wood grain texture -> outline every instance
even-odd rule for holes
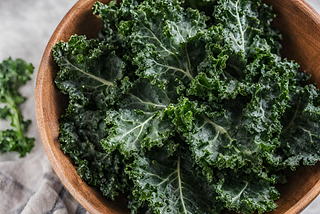
[[[52,57],[52,48],[56,42],[61,40],[66,41],[74,34],[85,35],[89,38],[96,36],[99,30],[102,26],[102,21],[92,14],[92,6],[95,0],[80,0],[69,12],[61,22],[52,36],[43,55],[38,74],[36,88],[36,108],[37,120],[40,133],[45,150],[54,170],[65,186],[80,204],[92,214],[122,214],[129,213],[126,207],[126,202],[124,198],[112,202],[102,197],[98,190],[89,186],[77,175],[75,166],[73,164],[72,160],[61,151],[58,139],[59,133],[59,119],[67,105],[67,98],[61,94],[55,86],[53,82],[57,72],[58,68]],[[300,70],[312,74],[312,81],[320,85],[320,17],[304,0],[265,0],[266,3],[273,5],[274,9],[278,16],[273,24],[280,30],[283,35],[283,55],[289,59],[295,59],[301,66]],[[313,167],[301,167],[295,172],[287,172],[288,180],[288,184],[277,186],[282,196],[277,202],[279,206],[276,211],[270,212],[273,214],[293,214],[301,212],[320,192],[320,163]],[[100,1],[108,4],[109,0],[100,0]]]

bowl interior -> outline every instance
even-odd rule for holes
[[[50,40],[44,53],[38,73],[36,89],[36,110],[39,129],[42,140],[48,157],[55,171],[65,186],[78,202],[91,213],[129,213],[126,207],[125,197],[121,197],[114,202],[104,199],[97,189],[89,186],[77,175],[76,170],[71,159],[60,150],[60,145],[58,140],[59,132],[59,119],[67,105],[67,98],[61,94],[55,86],[53,82],[57,72],[58,68],[52,57],[52,48],[57,41],[67,41],[72,34],[85,35],[89,38],[95,37],[102,26],[102,21],[98,18],[92,15],[92,6],[95,0],[80,0],[69,12],[61,22]],[[279,1],[269,0],[265,0],[266,3],[273,5],[275,11],[278,16],[274,22],[274,24],[281,32],[283,36],[283,55],[289,59],[295,59],[301,66],[300,70],[312,74],[312,81],[320,85],[320,19],[318,14],[303,0],[283,0]],[[288,180],[287,184],[278,186],[282,197],[276,202],[279,206],[277,210],[272,212],[273,214],[294,213],[298,213],[303,209],[317,196],[320,191],[320,163],[313,167],[301,167],[295,172],[287,172]],[[100,1],[108,4],[109,0],[100,0]]]

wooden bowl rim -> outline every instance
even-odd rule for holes
[[[92,0],[79,0],[64,17],[54,32],[47,45],[42,58],[37,76],[35,92],[35,96],[36,116],[40,134],[45,151],[52,166],[57,175],[65,187],[78,202],[90,213],[114,213],[114,208],[109,209],[108,205],[102,204],[107,201],[93,195],[88,198],[92,197],[96,200],[100,200],[100,203],[96,203],[90,204],[87,196],[82,195],[78,188],[78,186],[70,182],[61,169],[66,166],[59,161],[59,156],[54,152],[53,148],[55,139],[53,139],[49,125],[45,123],[46,114],[44,106],[47,98],[43,92],[44,85],[43,82],[46,75],[47,65],[45,62],[50,56],[52,59],[52,47],[56,42],[60,41],[61,31],[68,23],[71,18],[75,16],[85,8],[92,6]],[[288,210],[285,214],[292,214],[301,212],[317,197],[320,192],[320,179],[297,203]],[[301,5],[300,9],[305,12],[310,20],[320,26],[320,16],[305,0],[292,0],[292,4]],[[320,34],[320,28],[316,29]]]

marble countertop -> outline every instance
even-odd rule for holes
[[[21,93],[28,98],[26,102],[22,107],[24,118],[32,120],[32,125],[28,134],[29,135],[36,138],[36,143],[35,147],[30,155],[35,155],[44,152],[36,123],[34,96],[35,81],[41,58],[45,47],[56,27],[67,12],[77,1],[75,0],[23,0],[10,0],[8,1],[0,0],[0,62],[10,56],[13,58],[21,58],[33,64],[35,67],[34,73],[30,82],[21,89]],[[320,197],[318,197],[301,213],[306,214],[315,214],[320,212]],[[6,154],[0,155],[0,161],[18,160],[18,155],[15,153]],[[320,13],[320,0],[305,0],[312,5]],[[6,122],[0,121],[0,129],[4,129],[10,125]]]

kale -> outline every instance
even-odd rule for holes
[[[214,186],[209,184],[200,176],[194,175],[192,164],[191,156],[188,151],[183,152],[179,151],[175,154],[171,155],[166,149],[155,148],[155,149],[147,153],[143,156],[138,156],[133,163],[127,166],[127,173],[134,183],[134,188],[131,190],[134,197],[141,202],[148,201],[150,206],[153,208],[153,212],[158,214],[165,213],[194,213],[198,214],[211,213],[219,213],[223,210],[223,205],[220,200],[211,200],[218,196],[214,190]]]
[[[320,108],[320,92],[315,86],[306,82],[309,76],[298,71],[298,63],[281,58],[279,54],[281,35],[269,25],[275,16],[271,8],[257,0],[143,0],[123,0],[119,5],[114,0],[108,5],[96,2],[92,11],[103,20],[104,26],[97,38],[88,40],[83,36],[72,36],[68,42],[58,42],[53,49],[53,55],[60,68],[55,81],[61,92],[69,96],[69,105],[60,121],[60,140],[62,150],[73,159],[80,176],[91,185],[98,186],[104,195],[114,200],[121,192],[128,195],[128,206],[133,213],[220,213],[224,208],[241,213],[268,212],[277,208],[275,202],[280,196],[274,185],[285,182],[284,170],[288,168],[294,170],[300,165],[313,165],[320,160],[320,134],[319,130]]]
[[[24,103],[25,99],[18,91],[20,87],[30,80],[30,76],[33,72],[34,68],[32,64],[28,64],[21,59],[13,60],[9,58],[0,63],[0,103],[4,104],[4,108],[0,108],[0,119],[7,120],[11,120],[11,125],[12,129],[2,130],[0,132],[0,153],[4,153],[10,151],[14,151],[19,153],[21,158],[27,154],[25,153],[31,153],[30,152],[34,145],[34,138],[25,137],[28,127],[31,122],[30,120],[24,121],[19,109],[20,105]]]

